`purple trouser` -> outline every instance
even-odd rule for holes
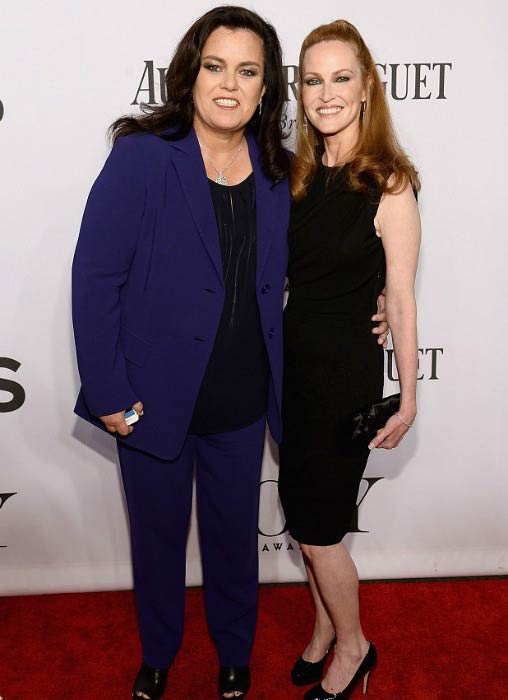
[[[205,592],[206,612],[210,633],[218,652],[221,666],[240,666],[248,664],[254,639],[258,597],[258,521],[260,474],[263,451],[266,418],[245,428],[215,435],[188,435],[181,453],[176,460],[165,460],[129,447],[118,441],[119,457],[129,514],[135,591],[144,662],[154,667],[168,667],[179,649],[183,635],[186,547],[192,500],[193,472],[196,464],[197,507]]]

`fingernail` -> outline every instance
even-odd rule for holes
[[[371,442],[368,446],[369,450],[372,450],[374,448],[374,444],[372,443]]]

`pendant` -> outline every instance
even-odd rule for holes
[[[220,172],[218,176],[215,180],[215,181],[217,184],[226,185],[228,184],[228,181],[224,173]]]

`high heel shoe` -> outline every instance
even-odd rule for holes
[[[154,668],[148,665],[143,662],[134,683],[132,693],[132,697],[136,700],[144,700],[143,696],[136,694],[139,692],[149,696],[150,700],[158,700],[164,692],[167,679],[167,668]]]
[[[299,686],[309,685],[318,682],[322,677],[324,667],[329,654],[336,641],[335,637],[330,644],[322,659],[316,662],[307,662],[301,655],[294,665],[291,671],[291,679],[293,684]]]
[[[369,676],[371,671],[377,662],[377,653],[373,643],[369,643],[369,648],[366,655],[360,664],[349,684],[341,691],[335,694],[325,690],[321,683],[315,686],[306,692],[304,696],[305,700],[346,700],[351,697],[351,694],[363,676],[363,694],[366,695]]]
[[[243,700],[250,687],[250,669],[248,665],[247,666],[229,667],[221,666],[219,673],[219,686],[220,700],[230,700],[224,697],[225,693],[241,692],[241,696],[234,696],[239,700]]]

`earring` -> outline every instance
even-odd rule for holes
[[[366,111],[367,107],[367,103],[366,101],[362,101],[361,104],[360,117],[361,121],[363,121]]]
[[[258,113],[259,111],[259,116],[261,116],[262,112],[262,98],[263,100],[262,96],[259,102]]]
[[[306,137],[308,134],[308,120],[305,114],[304,113],[303,122],[303,130]]]

